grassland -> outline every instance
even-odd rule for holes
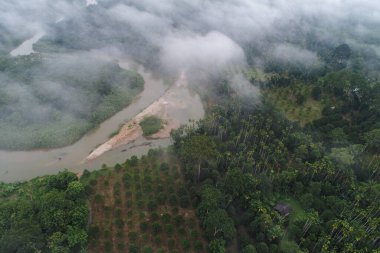
[[[145,118],[140,122],[140,125],[143,131],[144,136],[149,136],[158,132],[163,126],[163,120],[155,116],[150,116]]]
[[[322,110],[325,105],[328,102],[324,100],[318,101],[311,97],[312,86],[294,84],[294,85],[283,87],[278,87],[266,89],[264,90],[264,94],[278,109],[284,113],[289,120],[297,122],[302,126],[315,120],[320,118],[322,114]]]
[[[182,176],[176,159],[165,154],[160,151],[150,151],[148,155],[142,157],[139,161],[135,156],[122,165],[117,165],[112,169],[105,167],[101,170],[90,174],[84,174],[82,178],[83,182],[88,185],[88,189],[91,193],[89,198],[91,205],[92,222],[89,232],[89,252],[131,252],[142,252],[146,253],[153,252],[205,252],[206,246],[195,212],[192,206],[192,195],[186,185]]]

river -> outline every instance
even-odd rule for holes
[[[45,32],[40,32],[36,34],[31,38],[25,41],[15,49],[9,53],[13,56],[30,55],[28,54],[34,53],[33,47],[33,43],[34,44],[40,40],[45,34]]]
[[[85,135],[77,142],[73,145],[61,148],[49,150],[25,151],[0,151],[0,181],[7,182],[12,182],[30,179],[39,176],[50,174],[54,174],[63,169],[66,168],[74,172],[80,172],[85,169],[94,170],[101,168],[102,164],[112,165],[123,162],[132,155],[138,155],[146,154],[150,148],[165,147],[171,144],[170,138],[154,140],[149,140],[141,136],[133,142],[116,148],[93,160],[85,162],[85,158],[99,145],[108,140],[110,134],[119,128],[121,124],[125,123],[151,104],[165,94],[169,86],[164,84],[162,80],[145,71],[142,66],[132,65],[125,61],[118,61],[121,67],[127,69],[133,69],[139,72],[143,76],[145,83],[143,92],[127,107],[104,122],[99,127]],[[177,95],[180,96],[184,103],[191,105],[172,114],[180,123],[185,124],[191,119],[197,120],[203,117],[204,112],[200,97],[187,89],[182,91]]]

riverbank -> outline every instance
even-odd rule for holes
[[[136,115],[133,119],[129,121],[121,128],[120,132],[94,150],[86,159],[86,161],[93,160],[99,157],[108,151],[117,147],[130,143],[143,135],[143,132],[141,128],[140,123],[143,119],[149,116],[155,116],[161,119],[165,122],[163,128],[158,132],[147,138],[162,139],[169,138],[171,130],[176,129],[180,127],[180,122],[169,112],[183,110],[192,106],[192,99],[181,98],[176,96],[180,91],[187,90],[187,81],[185,73],[182,73],[176,84],[169,88],[164,95],[154,102],[140,113]]]
[[[198,120],[204,116],[204,110],[199,96],[192,93],[185,87],[178,87],[178,85],[174,85],[170,88],[160,79],[147,72],[143,67],[130,62],[124,59],[119,59],[119,66],[126,69],[133,69],[142,75],[145,81],[145,86],[143,91],[138,98],[133,101],[130,105],[107,120],[100,124],[98,128],[87,134],[74,144],[66,147],[48,150],[22,151],[0,151],[0,181],[5,182],[12,182],[26,180],[39,176],[57,173],[65,168],[78,174],[85,169],[90,170],[100,169],[103,164],[110,164],[121,163],[133,155],[140,156],[147,153],[150,148],[168,147],[171,143],[169,136],[171,129],[187,123],[191,120]],[[131,140],[124,139],[107,151],[102,153],[102,155],[90,160],[86,159],[92,151],[109,140],[110,134],[120,127],[120,125],[130,121],[150,107],[149,112],[155,107],[160,108],[153,111],[160,111],[164,107],[168,116],[164,118],[167,123],[165,127],[158,133],[147,139],[137,131],[134,135],[130,135]],[[152,104],[160,105],[152,107]]]

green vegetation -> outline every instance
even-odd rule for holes
[[[53,148],[67,145],[76,141],[84,134],[129,104],[132,100],[143,88],[143,80],[141,76],[134,72],[121,69],[117,64],[89,58],[80,59],[68,57],[61,59],[56,59],[36,54],[12,58],[4,57],[0,58],[0,80],[4,80],[0,84],[0,149],[21,150],[40,148]],[[62,69],[61,64],[69,65]]]
[[[158,132],[163,126],[163,120],[155,116],[149,116],[145,118],[140,122],[140,125],[143,131],[144,136],[149,136]]]
[[[21,184],[1,184],[2,202],[0,206],[0,252],[30,252],[33,247],[45,252],[77,252],[86,246],[87,238],[84,228],[88,213],[81,193],[85,191],[91,210],[91,223],[88,227],[88,252],[189,252],[298,253],[314,252],[331,253],[377,253],[380,246],[380,82],[377,75],[360,64],[361,52],[352,52],[347,44],[318,53],[324,68],[306,70],[302,64],[283,64],[276,62],[266,62],[263,70],[252,69],[244,72],[252,84],[263,87],[264,100],[256,105],[238,96],[231,87],[227,77],[217,81],[212,94],[204,95],[208,109],[206,117],[198,122],[172,132],[173,146],[166,151],[152,150],[140,159],[133,157],[122,164],[90,173],[85,171],[79,183],[71,173],[66,172]],[[161,119],[149,116],[140,123],[145,135],[151,135],[163,127]],[[104,95],[103,99],[115,98],[115,91],[103,82],[97,83],[97,92]],[[36,66],[45,60],[34,57],[16,58],[21,66],[31,60]],[[8,93],[0,93],[0,108],[6,108],[12,100]],[[6,69],[25,82],[28,80],[16,65]],[[104,116],[98,116],[95,109],[95,122],[100,122]],[[100,111],[114,102],[105,105],[100,102]]]
[[[366,78],[365,68],[346,64],[348,60],[347,46],[339,46],[326,59],[326,69],[320,72],[303,72],[296,66],[267,66],[266,73],[251,70],[245,73],[252,83],[263,87],[264,101],[260,106],[254,106],[236,97],[228,87],[228,82],[223,82],[223,100],[211,108],[207,117],[196,125],[184,127],[172,133],[174,149],[182,163],[186,179],[192,181],[200,200],[197,205],[197,212],[208,240],[210,252],[256,252],[260,253],[315,252],[376,252],[380,246],[380,225],[379,221],[380,191],[379,125],[380,119],[379,89],[380,83],[376,77]]]
[[[78,252],[87,248],[87,237],[86,227],[88,220],[88,208],[85,201],[85,196],[84,187],[78,180],[75,174],[65,171],[53,176],[49,176],[35,179],[25,183],[7,184],[0,184],[0,252],[8,253],[15,252]]]
[[[185,127],[173,133],[174,147],[183,164],[187,180],[191,180],[195,186],[200,200],[197,206],[197,213],[202,223],[206,236],[210,243],[210,248],[220,248],[223,244],[214,240],[223,240],[231,252],[254,250],[260,253],[269,252],[343,252],[354,252],[352,248],[366,252],[375,252],[380,234],[378,206],[380,205],[379,160],[377,155],[367,160],[365,155],[353,162],[340,162],[331,158],[323,143],[317,142],[302,129],[293,125],[267,105],[262,105],[258,108],[251,108],[238,101],[225,105],[220,105],[195,127]],[[207,138],[209,150],[196,148],[211,154],[201,160],[200,167],[191,150],[193,145],[200,138]],[[292,210],[289,216],[284,215],[274,209],[278,203],[290,204]]]
[[[168,154],[156,149],[140,159],[133,157],[121,165],[116,165],[114,169],[108,168],[91,173],[85,172],[81,179],[86,186],[92,210],[92,223],[89,230],[89,252],[205,252],[206,247],[198,221],[192,206],[195,200],[195,195],[190,186],[186,183],[181,175],[177,160]],[[168,157],[164,161],[163,157]]]
[[[311,87],[306,86],[301,84],[294,84],[286,87],[281,87],[271,88],[264,91],[264,95],[265,94],[269,100],[273,102],[277,109],[283,112],[289,120],[297,122],[302,126],[315,120],[321,118],[322,114],[323,105],[327,101],[318,101],[314,99],[311,95]]]

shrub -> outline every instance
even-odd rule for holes
[[[316,100],[320,100],[322,93],[322,88],[319,86],[315,86],[312,90],[312,97]]]
[[[116,199],[115,197],[115,204],[116,206],[120,206],[122,202],[120,198],[121,197],[117,197]]]
[[[147,175],[146,176],[145,174],[144,179],[145,184],[150,185],[152,183],[152,179],[151,176]]]
[[[184,219],[183,216],[179,215],[177,215],[174,220],[176,225],[179,226],[180,226],[184,223]]]
[[[168,247],[169,249],[173,249],[175,246],[175,240],[173,239],[169,239],[168,242]]]
[[[180,206],[183,208],[188,208],[190,206],[190,202],[187,196],[183,196],[181,197],[179,203],[180,201]]]
[[[149,246],[144,246],[142,252],[145,253],[153,253],[153,251],[151,247]]]
[[[159,237],[155,237],[154,240],[153,239],[155,245],[160,245],[161,243],[161,238]]]
[[[183,196],[188,194],[188,193],[185,187],[183,186],[179,187],[179,188],[177,192],[178,196]]]
[[[125,194],[126,199],[127,198],[131,198],[132,196],[132,192],[130,191],[126,191]]]
[[[99,237],[100,235],[100,230],[98,226],[94,225],[93,225],[91,226],[90,226],[88,234],[89,236],[90,237],[95,239]]]
[[[144,235],[143,233],[141,237],[142,239],[143,244],[144,243],[148,243],[150,240],[150,236],[149,235],[144,233]]]
[[[171,196],[170,194],[169,200],[169,204],[173,206],[176,206],[178,204],[177,197],[176,196],[172,194]]]
[[[258,253],[269,253],[269,249],[266,243],[262,242],[258,244],[257,245],[256,249]]]
[[[121,217],[122,211],[120,208],[117,208],[115,211],[115,216],[117,217]]]
[[[155,234],[157,234],[161,232],[161,225],[158,223],[156,222],[152,224],[152,232]]]
[[[137,199],[141,199],[143,197],[143,193],[141,191],[137,191],[136,193],[136,197]]]
[[[165,162],[163,162],[162,164],[161,162],[160,169],[161,171],[165,171],[169,170],[169,164]]]
[[[159,193],[157,196],[157,200],[158,204],[163,205],[165,204],[166,200],[167,199],[166,194],[162,193]]]
[[[143,209],[145,206],[145,202],[143,200],[139,200],[137,203],[138,208]]]
[[[182,236],[186,235],[186,229],[182,228],[179,228],[178,233]]]
[[[178,207],[173,207],[172,210],[173,214],[178,214],[179,212],[179,211]]]
[[[137,165],[138,161],[138,160],[137,156],[132,156],[130,159],[126,160],[126,164],[129,166],[133,167]]]
[[[196,222],[194,218],[188,218],[187,221],[187,225],[190,227],[195,227],[196,226]]]
[[[94,201],[99,204],[100,202],[101,204],[104,200],[103,196],[99,194],[96,194],[94,198]]]
[[[165,224],[168,224],[169,223],[171,219],[171,215],[169,213],[165,213],[162,215],[162,219]]]
[[[186,239],[185,239],[181,241],[182,247],[185,251],[188,251],[189,250],[191,246],[190,242]]]
[[[118,250],[122,251],[123,250],[125,249],[125,244],[123,242],[119,242],[117,245]]]
[[[133,207],[133,203],[132,200],[127,200],[125,206],[128,208],[132,208]]]
[[[131,244],[129,247],[129,253],[139,253],[139,249],[137,245]]]
[[[171,224],[167,224],[166,226],[165,224],[165,230],[168,236],[171,237],[173,234],[174,230],[172,225]]]
[[[116,236],[119,238],[122,238],[124,235],[124,231],[123,230],[119,230],[116,232]]]
[[[137,239],[138,238],[138,234],[137,233],[132,231],[133,232],[129,232],[128,234],[128,238],[133,242],[135,242]]]
[[[107,241],[104,243],[105,251],[108,252],[112,252],[113,246],[111,241]]]
[[[97,185],[97,180],[95,179],[91,179],[90,181],[90,185],[93,186]]]
[[[145,221],[144,221],[140,223],[140,227],[141,231],[146,232],[148,228],[148,223]]]
[[[195,242],[193,247],[196,252],[201,252],[203,249],[203,245],[201,241],[197,241]]]
[[[124,225],[124,221],[120,218],[117,218],[115,222],[116,227],[120,229],[123,229]]]
[[[210,242],[208,248],[209,246],[209,252],[212,253],[224,253],[225,251],[225,241],[221,239],[215,239]]]
[[[151,211],[156,210],[157,206],[157,203],[155,202],[156,201],[150,200],[147,205],[148,210]]]
[[[157,117],[153,116],[151,116],[144,118],[140,123],[140,127],[142,128],[144,136],[148,136],[158,132],[162,127],[163,123],[161,119]]]
[[[243,248],[242,253],[255,253],[257,252],[256,249],[253,245],[250,244],[248,245]],[[273,253],[275,253],[274,251]]]
[[[111,231],[109,229],[105,229],[103,233],[105,238],[111,238]]]
[[[197,239],[199,236],[199,232],[196,230],[191,230],[190,234],[192,239]]]
[[[155,191],[156,189],[156,192],[160,193],[164,191],[164,188],[162,184],[159,184],[157,185]]]

